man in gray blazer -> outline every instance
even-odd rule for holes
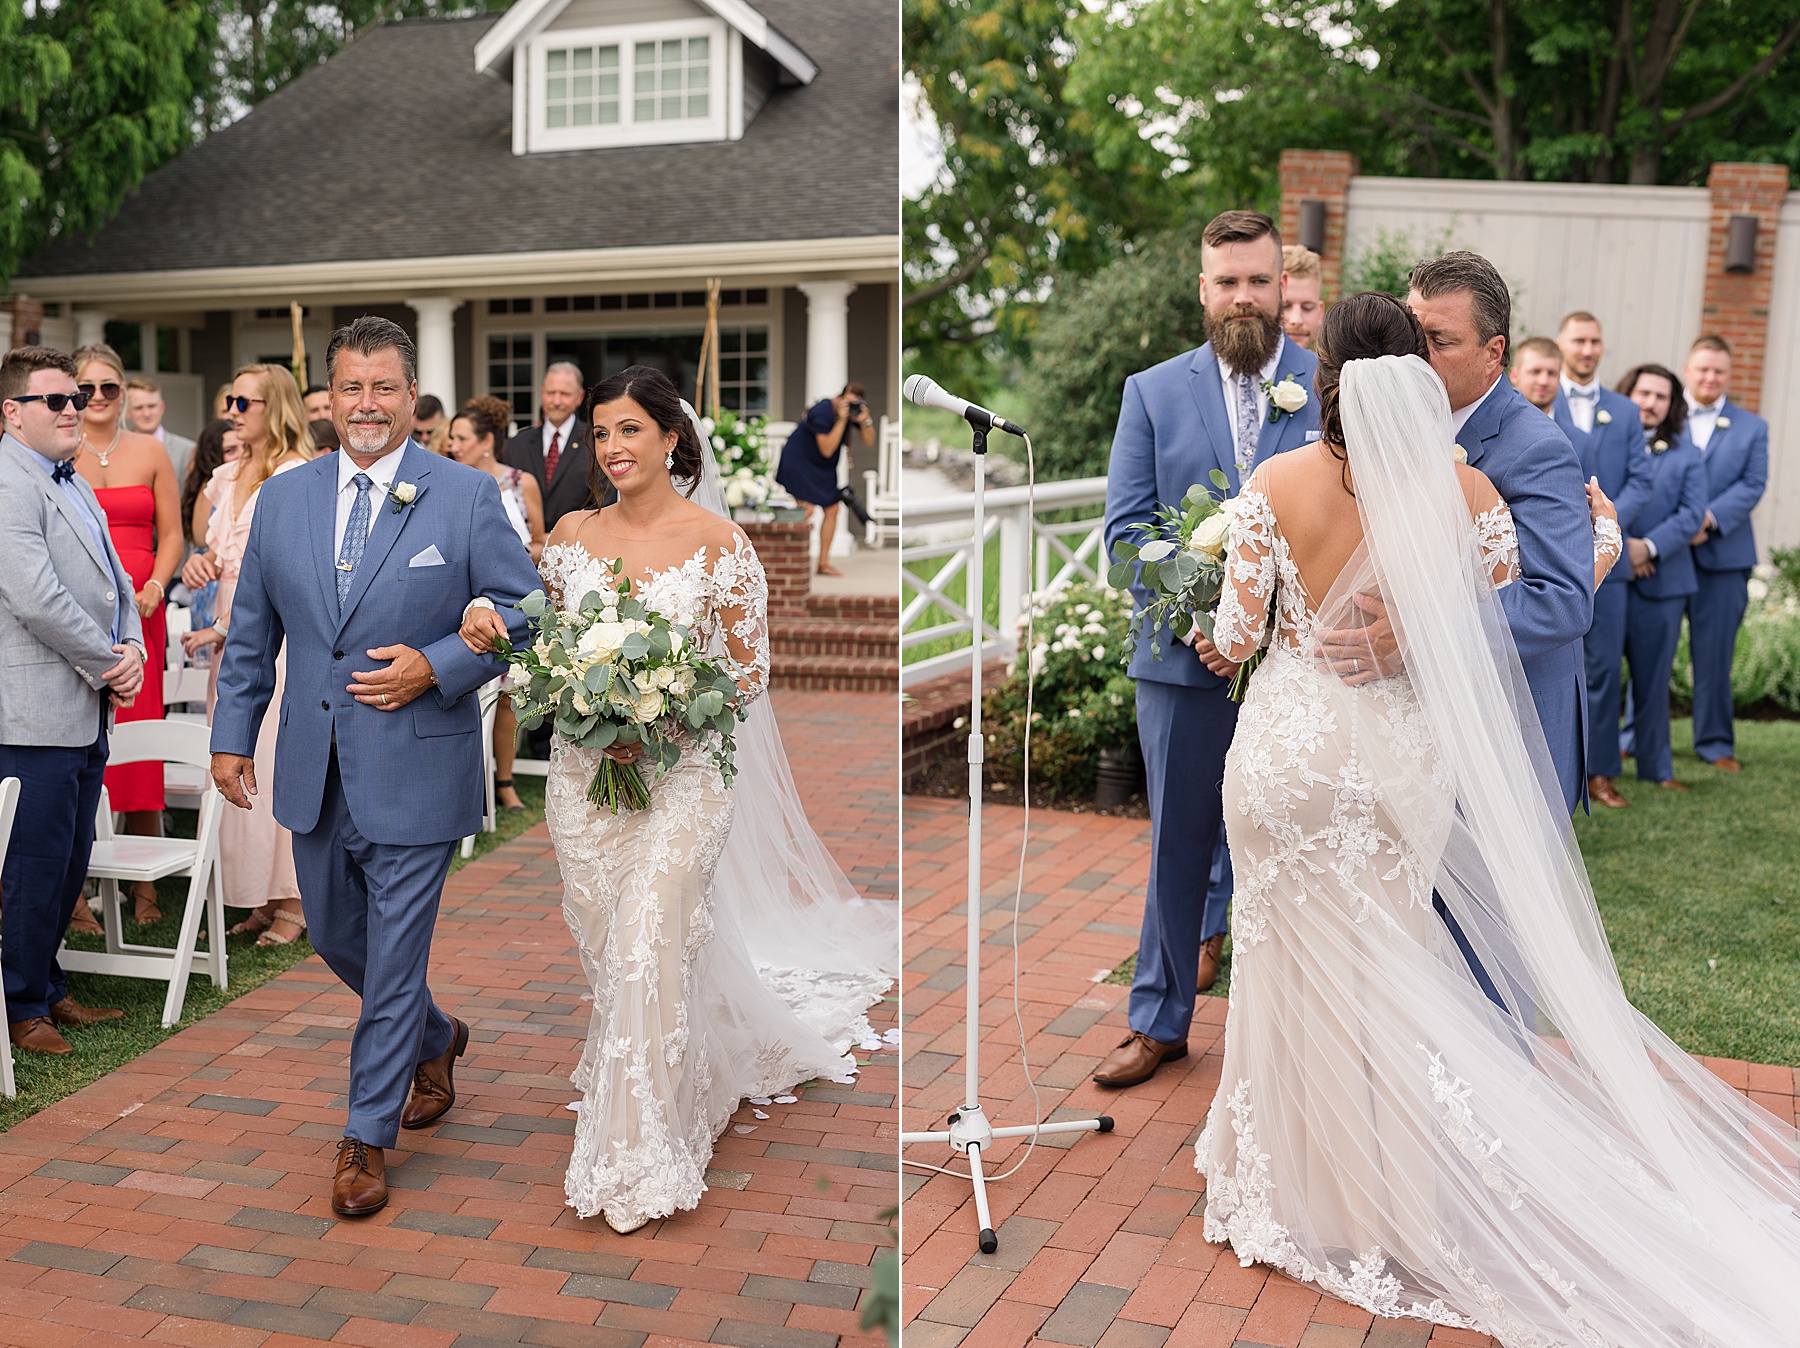
[[[72,469],[86,397],[77,390],[75,365],[68,355],[46,347],[21,347],[6,353],[0,371],[0,660],[0,777],[19,777],[21,792],[0,884],[0,954],[11,1043],[24,1051],[60,1055],[72,1052],[58,1028],[119,1019],[122,1011],[83,1007],[68,995],[56,954],[87,874],[114,707],[129,705],[143,684],[145,652],[130,578],[113,547],[94,491]]]
[[[481,717],[475,691],[502,671],[495,657],[473,655],[458,634],[465,607],[477,596],[496,602],[517,642],[526,628],[516,602],[542,582],[508,521],[493,477],[424,450],[409,439],[416,393],[414,348],[402,329],[383,318],[363,317],[333,333],[325,358],[341,450],[267,481],[260,493],[234,598],[213,720],[213,779],[231,802],[248,809],[248,794],[273,789],[273,813],[290,832],[307,928],[317,952],[362,1002],[350,1054],[349,1110],[331,1194],[339,1216],[369,1216],[386,1204],[385,1154],[401,1129],[436,1123],[455,1103],[454,1063],[467,1047],[469,1028],[436,1005],[426,981],[431,938],[443,884],[457,840],[478,831],[484,807]],[[286,639],[286,679],[272,783],[258,783],[252,753],[276,683],[276,660]]]

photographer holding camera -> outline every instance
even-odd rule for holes
[[[823,510],[817,571],[824,576],[842,575],[828,560],[841,498],[838,483],[838,461],[851,426],[859,427],[864,446],[874,445],[874,426],[862,384],[851,382],[834,398],[822,399],[809,409],[785,444],[775,478],[796,500],[807,506],[809,522],[814,509]]]

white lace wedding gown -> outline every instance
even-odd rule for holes
[[[1391,464],[1358,459],[1353,435],[1350,458],[1367,540],[1323,604],[1310,599],[1259,476],[1246,485],[1234,521],[1215,641],[1235,660],[1269,640],[1267,657],[1250,679],[1224,773],[1225,819],[1234,872],[1233,959],[1221,1081],[1195,1155],[1206,1182],[1205,1237],[1378,1315],[1412,1317],[1491,1334],[1509,1348],[1792,1345],[1800,1339],[1800,1224],[1794,1131],[1711,1078],[1624,1002],[1572,843],[1566,850],[1521,746],[1542,735],[1528,709],[1509,725],[1513,746],[1480,738],[1496,702],[1529,709],[1514,655],[1492,656],[1474,619],[1519,572],[1514,523],[1502,504],[1474,523],[1448,470],[1442,488],[1397,447]],[[1350,687],[1313,656],[1315,632],[1345,625],[1342,594],[1378,583],[1412,636],[1405,674]],[[1508,1002],[1504,1012],[1483,993],[1432,902],[1442,893]],[[1437,556],[1406,534],[1438,508],[1461,511]],[[1391,431],[1435,435],[1436,419]],[[1434,604],[1464,623],[1459,641]],[[1441,453],[1448,468],[1447,404]]]
[[[734,793],[704,754],[689,751],[663,776],[646,775],[652,800],[646,809],[613,814],[590,804],[586,793],[602,754],[568,744],[555,740],[546,791],[546,818],[565,884],[564,911],[594,998],[589,1035],[573,1080],[583,1093],[565,1186],[568,1202],[584,1217],[604,1212],[617,1221],[664,1216],[699,1204],[714,1141],[744,1097],[772,1096],[810,1078],[855,1070],[844,1049],[871,1033],[862,1012],[887,984],[887,977],[855,979],[791,970],[761,978],[734,919],[716,908],[714,878],[733,825]],[[752,700],[764,694],[769,668],[766,580],[753,548],[740,537],[734,549],[709,558],[707,549],[638,583],[636,593],[658,612],[705,635],[712,653],[731,658],[723,639],[728,615],[732,637],[754,654],[748,666],[732,661]],[[559,606],[614,587],[610,568],[577,543],[547,547],[539,569]]]

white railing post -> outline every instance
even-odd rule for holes
[[[1000,548],[998,590],[998,625],[1002,653],[1009,657],[1017,653],[1017,623],[1029,585],[1029,564],[1033,521],[1027,507],[1021,504],[1000,512]]]

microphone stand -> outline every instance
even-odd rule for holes
[[[980,1103],[981,861],[984,743],[982,731],[982,694],[985,551],[984,490],[988,427],[970,416],[975,467],[972,550],[969,582],[972,623],[971,711],[967,753],[970,803],[968,861],[964,1103],[947,1117],[947,1129],[901,1133],[902,1145],[930,1142],[944,1143],[967,1157],[979,1228],[978,1247],[984,1255],[996,1252],[998,1244],[990,1213],[982,1155],[994,1140],[1059,1134],[1113,1131],[1112,1117],[1001,1127],[992,1127]]]

